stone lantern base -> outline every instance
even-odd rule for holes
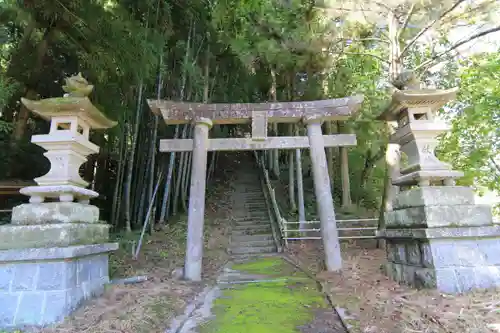
[[[13,209],[12,224],[0,227],[0,329],[14,329],[26,326],[43,326],[60,322],[80,305],[84,300],[102,293],[105,284],[109,282],[108,265],[109,252],[118,249],[118,243],[108,243],[109,226],[99,221],[97,208],[91,205],[71,202],[54,202],[50,203],[24,204]]]
[[[456,186],[436,186],[434,187],[420,187],[400,192],[394,202],[394,211],[388,212],[386,219],[386,230],[379,231],[378,236],[386,240],[387,259],[386,274],[395,280],[419,288],[435,288],[446,293],[459,293],[473,290],[500,286],[500,225],[493,224],[490,206],[474,204],[474,196],[472,188]]]

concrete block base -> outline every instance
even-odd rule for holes
[[[96,244],[108,242],[110,225],[102,224],[64,223],[62,224],[22,225],[10,225],[0,226],[0,250],[34,248],[67,246],[87,244]]]
[[[473,192],[471,188],[456,186],[417,187],[399,193],[393,203],[394,210],[387,214],[386,229],[378,232],[378,236],[386,240],[387,262],[385,269],[387,275],[396,281],[418,288],[434,288],[446,293],[459,293],[500,286],[500,226],[492,222],[491,207],[484,205],[475,205],[473,201]]]
[[[500,228],[484,227],[483,237],[460,238],[455,232],[455,237],[442,238],[437,236],[440,234],[446,237],[449,231],[445,230],[431,234],[429,238],[417,238],[409,237],[409,230],[405,230],[404,237],[386,238],[387,263],[385,271],[387,275],[396,281],[418,288],[435,288],[442,292],[449,293],[459,293],[500,286],[500,239]],[[416,230],[414,235],[422,236],[421,230]],[[396,231],[392,231],[393,236]]]
[[[98,223],[99,217],[99,210],[96,206],[74,202],[51,202],[49,203],[37,203],[23,204],[13,207],[11,223],[15,225],[23,225],[61,223]]]
[[[105,244],[87,245],[65,247],[0,251],[0,328],[10,330],[22,328],[28,326],[44,326],[60,322],[71,313],[85,300],[102,293],[105,285],[109,280],[108,267],[108,252],[115,250],[119,247],[113,242]]]

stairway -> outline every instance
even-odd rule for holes
[[[235,257],[244,257],[274,253],[277,251],[272,232],[271,223],[268,212],[258,173],[259,171],[253,160],[245,160],[241,161],[237,176],[233,184],[234,189],[233,196],[233,212],[231,242],[229,252]]]

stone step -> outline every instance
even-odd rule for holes
[[[245,242],[239,241],[232,241],[232,247],[257,247],[274,246],[275,244],[273,239],[267,239],[269,240],[243,241]]]
[[[234,224],[242,222],[253,222],[257,223],[265,221],[265,222],[270,223],[268,217],[264,218],[256,218],[240,217],[236,217],[231,220],[233,223]]]
[[[254,215],[238,216],[233,218],[234,223],[235,222],[246,221],[258,221],[256,222],[263,221],[268,221],[270,220],[269,215],[266,215],[263,214],[259,215]]]
[[[258,208],[251,209],[253,210],[243,208],[243,209],[240,210],[245,210],[245,212],[239,212],[233,216],[236,218],[242,218],[250,216],[253,217],[260,217],[265,216],[266,220],[268,215],[268,211],[267,207],[261,207],[263,208]]]
[[[250,213],[258,213],[260,214],[267,213],[267,207],[266,205],[256,206],[246,207],[242,205],[243,206],[233,206],[233,210],[234,209],[246,212],[238,214],[239,215],[247,215]]]
[[[237,204],[250,203],[264,203],[265,205],[265,199],[263,194],[258,195],[260,196],[250,197],[244,196],[240,196],[236,197],[233,201]]]
[[[261,192],[261,194],[254,196],[239,196],[235,198],[234,202],[238,204],[251,203],[264,203],[265,205],[265,199],[263,194]]]
[[[263,196],[264,195],[262,190],[258,190],[260,191],[250,192],[244,192],[234,196],[237,198],[241,198],[242,197],[250,199],[250,198],[255,199],[262,198]]]
[[[265,202],[261,202],[263,203],[245,203],[241,205],[243,209],[244,208],[245,208],[249,210],[263,209],[267,208],[267,206]]]
[[[251,210],[260,209],[267,209],[267,205],[265,202],[255,203],[250,203],[246,202],[248,203],[241,204],[241,206],[239,207]]]
[[[266,208],[264,207],[260,209],[248,210],[244,213],[243,212],[242,216],[267,216],[268,212]]]
[[[231,261],[234,262],[242,262],[259,259],[259,258],[263,258],[279,256],[279,254],[275,253],[257,253],[253,254],[232,254],[231,257]]]
[[[248,224],[250,225],[245,225],[233,226],[232,230],[235,231],[247,230],[256,231],[269,231],[272,229],[271,228],[270,224]]]
[[[239,198],[233,202],[233,205],[236,206],[242,207],[246,206],[265,205],[266,205],[266,201],[264,199],[258,198]]]
[[[234,221],[234,225],[236,226],[240,226],[257,225],[269,225],[270,221],[268,220],[262,220],[256,219],[254,220],[248,220]]]
[[[251,247],[245,247],[241,246],[243,247],[235,247],[230,249],[231,254],[244,254],[263,253],[272,253],[276,252],[276,247],[274,246]]]
[[[269,227],[264,227],[266,228],[258,229],[248,229],[236,230],[232,230],[232,235],[235,236],[246,236],[263,235],[267,235],[271,234],[272,236],[271,228]]]
[[[273,236],[271,233],[267,234],[262,233],[264,234],[248,235],[232,235],[231,240],[232,243],[244,242],[261,241],[274,240]]]

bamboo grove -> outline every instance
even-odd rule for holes
[[[462,1],[390,1],[376,8],[361,1],[318,2],[310,0],[269,1],[265,0],[176,1],[156,0],[58,0],[26,1],[2,0],[0,4],[0,175],[3,180],[32,179],[46,172],[48,165],[40,150],[29,143],[31,135],[47,131],[47,123],[30,115],[19,103],[20,97],[35,99],[62,95],[60,84],[65,76],[80,72],[96,87],[91,100],[106,114],[120,124],[105,133],[93,133],[91,138],[102,150],[82,166],[81,173],[101,195],[96,203],[103,211],[102,219],[109,221],[117,231],[140,229],[147,220],[152,228],[167,223],[170,217],[187,210],[191,161],[190,153],[157,154],[159,138],[190,138],[194,132],[192,126],[167,126],[147,108],[146,98],[158,98],[182,101],[235,103],[239,102],[290,101],[341,97],[358,93],[365,94],[365,103],[357,121],[325,124],[325,132],[357,133],[359,146],[348,149],[329,149],[327,154],[336,203],[340,206],[379,210],[387,180],[385,158],[389,128],[373,121],[382,110],[393,88],[406,70],[413,70],[423,81],[441,85],[450,85],[460,75],[456,66],[446,65],[440,71],[429,71],[437,63],[454,64],[457,59],[456,49],[464,44],[499,30],[496,26],[471,33],[467,41],[449,41],[447,35],[457,22],[492,22],[487,14],[498,9],[494,1],[480,1],[473,5]],[[295,152],[272,152],[272,173],[291,187],[303,182],[305,192],[312,192],[307,154],[297,158]],[[215,153],[209,156],[208,186],[214,185],[214,175],[225,167]],[[238,129],[230,126],[218,126],[211,131],[211,137],[227,137],[237,135]],[[274,135],[300,134],[300,127],[276,126],[271,129]],[[297,199],[290,190],[289,209],[294,212],[298,210]],[[422,43],[419,38],[430,32],[434,34],[433,43]],[[293,169],[302,167],[303,179],[295,179]],[[351,16],[355,9],[363,15]]]

